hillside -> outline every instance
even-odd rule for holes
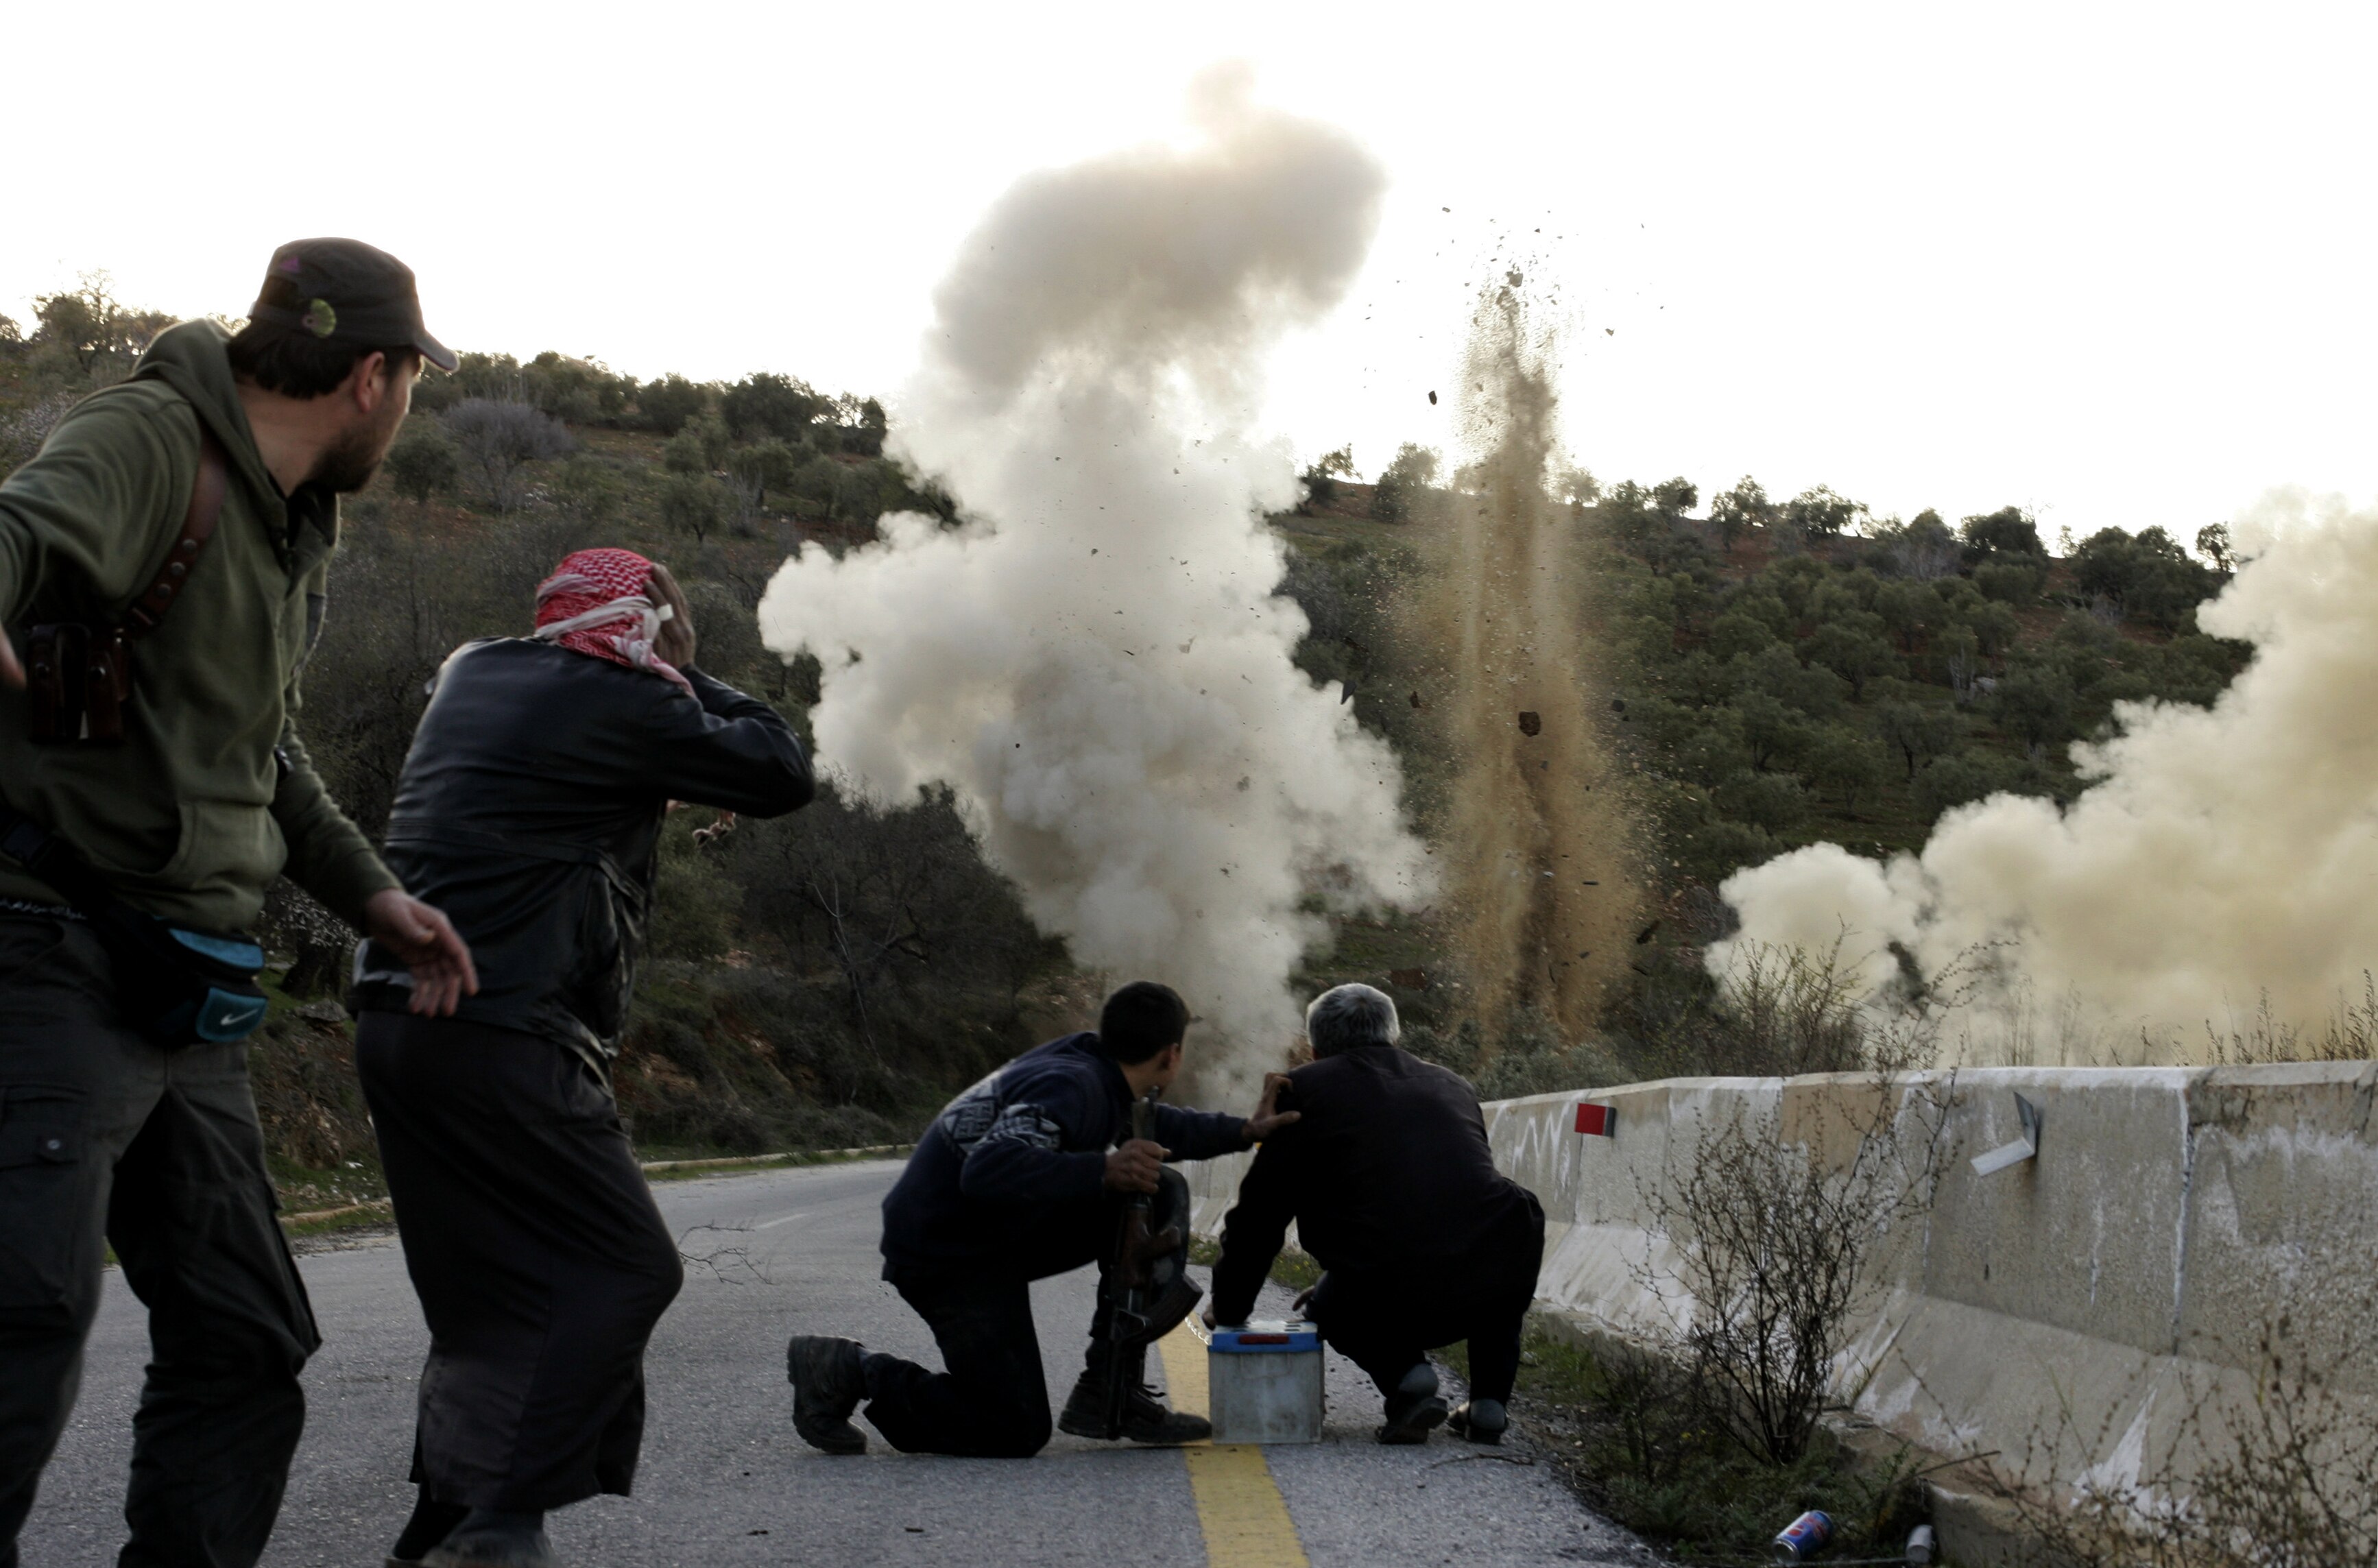
[[[2102,533],[2053,557],[2021,513],[1879,523],[1829,491],[1774,504],[1746,480],[1699,515],[1689,484],[1601,485],[1571,473],[1580,586],[1596,610],[1613,700],[1597,714],[1628,760],[1642,841],[1632,847],[1659,910],[1600,1038],[1569,1041],[1524,1018],[1505,1039],[1484,1039],[1460,1014],[1444,912],[1340,922],[1300,983],[1361,978],[1390,987],[1414,1025],[1411,1044],[1507,1094],[1711,1064],[1709,993],[1697,956],[1725,918],[1711,890],[1735,868],[1821,838],[1872,855],[1916,847],[1943,808],[1999,788],[2068,797],[2079,785],[2062,743],[2101,731],[2120,700],[2212,700],[2245,652],[2194,632],[2193,606],[2222,580],[2161,534]],[[764,372],[728,385],[625,378],[584,360],[471,355],[454,377],[431,377],[380,479],[350,503],[325,634],[306,674],[306,734],[329,783],[368,832],[380,830],[428,675],[463,640],[525,630],[534,584],[571,548],[617,543],[668,561],[689,589],[707,670],[765,697],[804,728],[816,667],[780,663],[759,645],[752,613],[775,566],[805,542],[838,550],[866,539],[887,509],[956,515],[953,502],[886,460],[881,405]],[[933,793],[887,809],[828,790],[809,810],[697,844],[708,812],[679,812],[666,832],[653,955],[617,1074],[622,1107],[646,1148],[701,1152],[886,1142],[907,1136],[946,1095],[1039,1036],[1078,1021],[1099,986],[1028,924],[1013,887],[985,865],[952,799]],[[1397,747],[1423,832],[1436,820],[1457,772],[1428,707],[1438,651],[1415,645],[1404,604],[1432,566],[1455,486],[1436,485],[1433,456],[1408,449],[1377,486],[1313,472],[1309,504],[1270,521],[1291,548],[1288,592],[1312,622],[1298,662],[1317,679],[1346,682],[1357,717]],[[282,1001],[254,1056],[261,1104],[290,1187],[321,1200],[371,1188],[371,1142],[344,1065],[335,992],[350,935],[283,883],[269,916]],[[122,376],[161,320],[88,288],[50,310],[30,336],[0,326],[0,473],[27,458],[73,399]]]

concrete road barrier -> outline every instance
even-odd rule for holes
[[[2320,1368],[2365,1420],[2378,1421],[2378,1366],[2348,1351],[2366,1324],[2378,1239],[2378,1063],[2197,1068],[1967,1070],[1896,1080],[1888,1092],[1904,1124],[1916,1095],[1944,1104],[1945,1164],[1929,1210],[1878,1248],[1873,1290],[1835,1367],[1836,1394],[1871,1428],[1945,1460],[1996,1452],[1996,1465],[2038,1486],[2126,1485],[2191,1465],[2206,1428],[2187,1416],[2206,1395],[2249,1397],[2269,1323],[2288,1310],[2296,1364]],[[1886,1093],[1870,1077],[1833,1075],[1787,1079],[1684,1079],[1492,1103],[1484,1110],[1499,1165],[1538,1193],[1549,1220],[1538,1307],[1586,1333],[1658,1345],[1693,1311],[1657,1201],[1695,1156],[1705,1131],[1739,1118],[1845,1162]],[[2004,1514],[1953,1471],[1940,1483],[1944,1547],[1968,1562],[2007,1557]],[[1198,1230],[1218,1234],[1248,1155],[1193,1169]],[[2038,1108],[2037,1154],[1984,1176],[1970,1158],[2019,1139],[2018,1093]],[[1583,1099],[1617,1107],[1615,1136],[1580,1136],[1575,1108]]]

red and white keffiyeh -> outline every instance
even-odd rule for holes
[[[565,558],[537,590],[535,637],[588,655],[661,676],[692,695],[691,684],[679,671],[658,656],[655,645],[660,626],[674,614],[668,606],[656,604],[646,592],[654,563],[633,552],[616,547],[578,551]]]

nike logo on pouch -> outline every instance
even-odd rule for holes
[[[203,1039],[221,1041],[241,1038],[252,1031],[261,1020],[266,1006],[261,999],[225,997],[216,994],[198,1012],[196,1033]]]

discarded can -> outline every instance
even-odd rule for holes
[[[1835,1526],[1830,1516],[1823,1512],[1811,1510],[1798,1516],[1773,1539],[1771,1557],[1777,1562],[1796,1562],[1813,1558],[1831,1542],[1835,1533]]]
[[[1934,1562],[1937,1548],[1934,1527],[1928,1524],[1916,1526],[1911,1533],[1906,1543],[1904,1556],[1907,1562],[1913,1564],[1928,1564]]]

